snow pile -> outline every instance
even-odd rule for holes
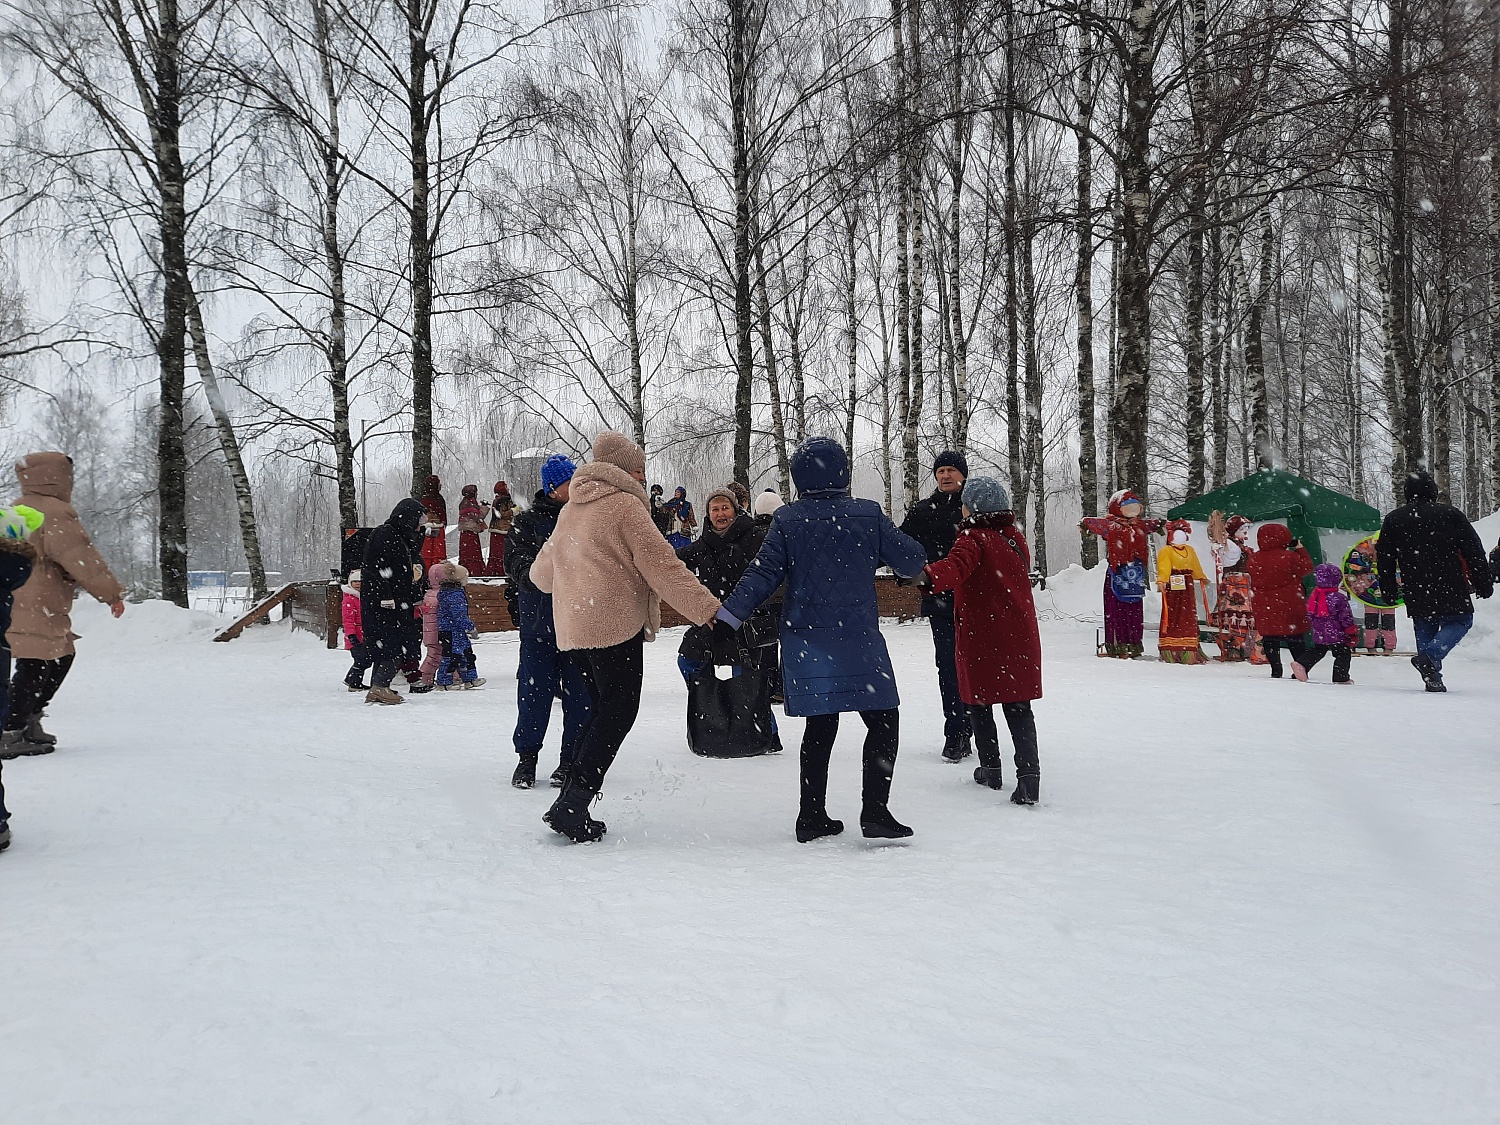
[[[1046,589],[1033,592],[1039,621],[1069,620],[1095,627],[1103,626],[1103,585],[1108,563],[1101,562],[1088,570],[1077,563],[1048,578]],[[1144,598],[1143,613],[1149,631],[1160,626],[1160,595],[1151,587]]]
[[[184,609],[164,600],[152,600],[128,604],[124,615],[119,621],[112,618],[109,608],[85,594],[80,594],[74,604],[72,615],[74,631],[84,638],[79,644],[84,648],[115,652],[126,650],[134,651],[176,642],[198,642],[210,640],[226,624],[221,617],[201,611]]]
[[[1480,519],[1471,521],[1486,551],[1493,549],[1500,540],[1500,510]]]

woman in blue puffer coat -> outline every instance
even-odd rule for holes
[[[802,842],[841,832],[844,824],[827,816],[826,793],[829,762],[841,712],[858,710],[867,728],[863,760],[862,832],[869,838],[903,838],[913,833],[890,814],[887,806],[898,745],[898,693],[887,648],[880,631],[873,575],[884,564],[904,578],[920,575],[928,560],[921,544],[899,531],[875,502],[851,497],[849,463],[844,449],[829,437],[806,440],[793,454],[790,469],[799,499],[775,511],[763,547],[721,609],[719,618],[735,629],[786,582],[780,629],[786,714],[807,717],[801,751],[801,804],[795,831]]]

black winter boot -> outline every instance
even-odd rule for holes
[[[550,776],[549,783],[551,788],[561,789],[566,787],[568,776],[568,767],[564,764],[560,763]]]
[[[1419,654],[1411,658],[1411,663],[1419,672],[1423,680],[1426,691],[1430,693],[1442,693],[1447,691],[1440,672],[1426,655]]]
[[[819,838],[841,834],[845,827],[842,821],[830,818],[823,809],[809,811],[805,809],[800,812],[796,822],[795,832],[798,842],[805,843]]]
[[[1026,774],[1018,777],[1015,791],[1011,795],[1011,802],[1020,805],[1035,805],[1038,799],[1039,789],[1039,774]]]
[[[42,728],[40,716],[29,721],[24,728],[23,732],[27,741],[35,744],[56,746],[57,738]]]
[[[863,757],[863,781],[862,808],[860,820],[862,832],[866,838],[883,839],[899,839],[913,836],[913,830],[897,821],[887,808],[895,762],[897,757],[896,732],[893,726],[887,733],[872,727],[867,737]]]
[[[941,756],[948,762],[957,763],[972,755],[972,751],[969,736],[961,736],[947,739]]]
[[[47,743],[31,742],[25,736],[24,730],[6,730],[0,738],[0,760],[9,760],[26,756],[38,756],[52,753],[55,749],[53,745]]]
[[[974,782],[995,790],[1004,790],[1002,769],[998,767],[990,767],[981,766],[974,769]]]
[[[588,807],[598,795],[574,783],[563,790],[542,819],[548,826],[576,843],[594,842],[600,839],[607,830],[605,823],[591,818],[588,814]]]
[[[815,739],[804,738],[800,753],[800,807],[795,829],[797,841],[804,843],[823,837],[840,834],[844,828],[843,822],[829,817],[826,811],[826,793],[828,772],[832,746]]]
[[[534,787],[536,779],[535,775],[538,758],[538,753],[534,752],[527,754],[520,754],[518,764],[513,774],[511,781],[512,786],[519,789],[530,789]]]

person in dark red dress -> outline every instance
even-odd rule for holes
[[[993,707],[999,703],[1013,741],[1017,783],[1011,801],[1030,806],[1038,800],[1039,768],[1037,736],[1031,701],[1042,696],[1040,639],[1029,578],[1030,550],[1015,520],[1005,488],[991,477],[971,477],[964,483],[963,496],[965,518],[947,558],[928,564],[921,582],[933,592],[954,591],[959,695],[968,706],[980,763],[974,772],[975,782],[996,789],[1003,788],[1000,751]]]
[[[486,514],[483,505],[477,500],[477,484],[467,484],[463,486],[458,512],[459,552],[459,564],[473,576],[484,576],[487,569],[482,549],[480,535],[485,530]]]
[[[420,500],[424,510],[423,539],[421,551],[424,573],[432,566],[447,559],[446,541],[447,519],[446,504],[440,490],[440,478],[433,474],[427,478],[424,494]]]

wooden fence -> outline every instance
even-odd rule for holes
[[[342,623],[340,586],[327,582],[293,583],[283,604],[288,606],[293,629],[308,632],[321,638],[329,649],[340,647]],[[472,579],[467,586],[471,616],[479,632],[503,632],[518,628],[510,615],[504,596],[505,579]],[[900,585],[893,577],[879,576],[874,580],[880,616],[909,620],[920,615],[921,592],[914,587]],[[690,624],[667,603],[661,605],[662,624],[665,628]]]

